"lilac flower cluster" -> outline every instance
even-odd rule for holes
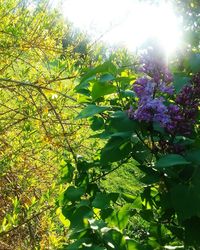
[[[142,67],[141,65],[140,71],[144,73],[154,80],[154,82],[159,84],[161,82],[165,82],[163,83],[167,84],[171,83],[173,79],[172,75],[169,71],[162,54],[160,54],[153,49],[149,49],[147,53],[143,55],[143,56],[141,60]]]
[[[175,104],[169,106],[168,109],[168,114],[170,114],[170,122],[166,124],[166,129],[169,133],[174,135],[177,134],[186,135],[184,136],[190,135],[193,129],[198,113],[198,107],[200,104],[200,74],[196,74],[192,79],[190,85],[185,85],[181,91],[177,96],[175,100]]]
[[[173,79],[172,76],[164,63],[161,59],[157,57],[153,57],[150,52],[151,57],[148,55],[142,59],[142,64],[141,71],[146,75],[138,79],[133,85],[133,89],[136,94],[138,98],[138,105],[135,110],[132,106],[128,112],[130,118],[137,120],[141,122],[143,121],[148,123],[151,122],[157,122],[169,133],[173,135],[177,135],[178,134],[187,136],[191,134],[195,123],[198,112],[198,107],[200,104],[200,73],[195,75],[192,79],[189,85],[185,85],[174,101],[174,103],[168,106],[165,104],[166,100],[169,96],[174,94],[173,86],[171,83]]]
[[[163,102],[164,98],[160,97],[161,98],[150,99],[145,102],[140,101],[137,110],[135,110],[134,114],[134,118],[140,121],[141,121],[152,122],[150,121],[158,122],[162,124],[166,124],[169,123],[169,115],[166,113],[168,112],[167,108],[164,104]]]
[[[138,79],[133,85],[133,89],[136,94],[138,98],[138,106],[136,110],[130,109],[128,113],[130,118],[135,119],[139,121],[151,122],[151,121],[155,122],[159,122],[163,127],[170,122],[170,117],[168,113],[168,110],[164,103],[165,101],[164,97],[166,94],[171,95],[173,94],[173,87],[171,84],[172,76],[163,62],[161,64],[161,60],[155,59],[154,60],[147,55],[146,57],[142,59],[142,64],[141,71],[146,75],[143,77]]]
[[[167,132],[173,135],[182,135],[187,136],[191,135],[193,129],[195,124],[198,113],[198,107],[200,104],[200,72],[199,74],[194,75],[189,85],[185,85],[181,91],[176,97],[174,104],[169,105],[168,109],[168,113],[170,116],[170,122],[166,124],[165,128]],[[184,153],[185,149],[185,146],[179,143],[175,143],[167,141],[161,140],[159,142],[159,146],[156,150],[161,150],[164,152],[168,152],[180,154]]]

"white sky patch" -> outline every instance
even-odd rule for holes
[[[62,8],[63,15],[77,27],[81,30],[88,33],[94,41],[104,34],[101,39],[103,41],[111,45],[115,45],[120,44],[126,46],[129,50],[133,51],[140,47],[145,42],[150,39],[156,39],[165,50],[167,54],[172,53],[179,45],[181,40],[180,25],[180,20],[175,15],[172,7],[164,2],[156,6],[145,3],[140,3],[136,0],[64,0]]]

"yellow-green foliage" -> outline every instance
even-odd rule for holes
[[[63,49],[62,38],[70,35],[70,27],[63,23],[58,13],[49,9],[48,1],[41,1],[35,6],[33,2],[12,0],[0,1],[0,14],[1,18],[0,27],[0,174],[0,208],[0,248],[11,249],[55,249],[65,234],[59,226],[54,224],[54,203],[50,197],[54,197],[59,188],[57,175],[59,170],[59,166],[64,152],[69,150],[74,156],[78,147],[79,153],[84,151],[83,138],[80,134],[87,133],[87,125],[73,120],[80,108],[72,91],[75,79],[79,77],[81,69],[80,62],[80,54],[73,52],[81,39],[77,38],[76,44],[72,43]]]

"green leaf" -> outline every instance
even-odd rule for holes
[[[61,172],[62,170],[61,178],[62,182],[68,182],[68,183],[72,181],[73,178],[74,168],[71,163],[67,162],[64,161],[64,159],[61,163],[61,169],[62,167]]]
[[[103,97],[103,96],[111,94],[116,92],[116,86],[113,86],[112,84],[105,82],[106,83],[102,82],[95,82],[92,88],[91,95],[94,101],[95,100],[99,98],[99,97]]]
[[[109,197],[111,201],[115,203],[117,200],[119,196],[119,193],[115,192],[112,192],[108,194]]]
[[[103,237],[106,242],[107,240],[107,243],[110,248],[107,249],[115,249],[126,250],[126,241],[124,237],[121,232],[118,231],[114,229],[109,230],[106,234],[105,232],[105,235]]]
[[[124,193],[122,193],[121,196],[127,203],[133,203],[136,198],[136,196],[130,194]]]
[[[108,194],[104,193],[97,193],[97,194],[95,198],[92,203],[93,206],[97,208],[103,209],[107,208],[110,204],[110,198]]]
[[[188,161],[192,161],[191,162],[199,165],[200,163],[200,149],[193,149],[195,150],[191,150],[186,153],[185,157]]]
[[[89,95],[90,93],[89,89],[88,91],[89,83],[87,82],[83,82],[79,84],[75,87],[75,91],[78,93],[85,94],[85,95]],[[91,80],[93,79],[92,77]]]
[[[92,118],[92,122],[91,127],[94,131],[101,129],[102,129],[102,128],[104,124],[104,119],[100,117],[95,116]]]
[[[116,78],[111,74],[105,74],[101,76],[99,80],[101,82],[105,82],[112,81]]]
[[[160,132],[158,133],[164,134],[165,132],[165,131],[163,127],[161,127],[160,123],[156,122],[153,122],[153,128],[154,130]]]
[[[134,201],[132,205],[132,208],[134,208],[138,210],[140,210],[142,207],[142,202],[141,197],[137,197]]]
[[[157,161],[156,166],[158,168],[164,168],[171,167],[179,165],[187,165],[191,163],[187,161],[186,160],[183,156],[176,154],[168,154],[170,155],[166,155],[161,158]]]
[[[103,209],[102,209],[100,213],[101,214],[101,218],[104,220],[109,217],[111,216],[114,211],[114,209],[110,207],[107,208]]]
[[[117,70],[114,64],[109,61],[106,62],[101,65],[100,65],[93,69],[88,71],[83,77],[81,80],[81,83],[84,82],[90,78],[90,77],[95,76],[96,76],[97,73],[110,73],[115,75]]]
[[[198,53],[192,53],[188,58],[186,62],[185,63],[187,68],[193,73],[198,73],[200,70],[200,54]]]
[[[73,186],[70,186],[64,193],[64,198],[70,201],[75,201],[80,200],[81,197],[84,193],[84,188],[80,187],[81,188],[77,188]]]
[[[151,152],[143,143],[139,142],[135,144],[132,150],[132,155],[135,160],[142,164],[151,157]]]
[[[107,226],[107,223],[105,221],[101,220],[92,220],[88,222],[90,223],[90,228],[95,231],[98,231],[103,228]]]
[[[155,173],[155,175],[153,174],[148,174],[141,178],[140,179],[141,183],[142,181],[143,183],[148,185],[156,183],[160,181],[160,177],[158,173]]]
[[[190,77],[184,76],[181,74],[174,74],[174,85],[173,83],[176,93],[179,93],[184,86],[188,84],[190,84]]]
[[[93,213],[90,207],[86,206],[81,206],[77,208],[69,219],[71,221],[70,228],[74,230],[75,230],[75,232],[85,229],[89,227],[89,222],[86,220],[84,219],[88,219],[92,218]]]
[[[89,105],[85,107],[79,114],[75,119],[80,119],[89,117],[94,115],[97,114],[101,113],[107,110],[109,110],[109,107],[101,106],[91,105]]]
[[[102,133],[98,133],[91,136],[88,138],[94,138],[107,139],[111,138],[112,134],[110,132],[106,131],[105,132],[103,131]]]
[[[119,194],[117,193],[100,193],[100,192],[96,194],[96,196],[93,201],[92,204],[94,207],[102,209],[107,209],[105,208],[109,207],[111,201],[115,203],[119,196]]]
[[[127,242],[127,250],[146,250],[151,249],[153,248],[148,248],[143,245],[139,243],[134,240],[130,239],[128,239]]]
[[[120,229],[125,229],[125,228],[127,225],[129,220],[130,212],[130,205],[126,205],[128,204],[124,205],[121,209],[120,207],[119,211],[114,212],[106,221],[110,224],[109,225],[118,227]]]
[[[185,229],[185,240],[188,245],[192,245],[195,246],[196,249],[198,249],[200,245],[200,239],[199,235],[200,229],[200,218],[198,217],[194,217],[188,220],[184,223]]]
[[[119,137],[112,137],[101,151],[101,162],[104,164],[109,162],[113,162],[125,159],[130,153],[132,148],[131,149],[131,144],[129,140]]]
[[[197,201],[197,197],[199,196],[196,196],[194,191],[195,191],[191,186],[191,188],[186,185],[182,184],[177,184],[171,191],[171,198],[172,204],[176,211],[179,219],[182,220],[184,220],[193,216],[197,215],[200,211],[199,212],[199,207],[200,203],[199,202],[200,200],[198,199]]]
[[[116,137],[127,138],[131,138],[132,132],[128,131],[129,132],[117,132],[110,135],[112,137]]]
[[[190,218],[194,216],[196,216],[200,217],[200,194],[199,196],[200,188],[200,181],[199,183],[200,175],[200,170],[198,167],[196,170],[195,176],[194,174],[192,179],[191,179],[189,184],[184,184],[180,183],[173,187],[170,192],[171,201],[174,208],[177,214],[179,220],[183,221]]]
[[[177,237],[182,240],[184,239],[184,229],[182,227],[178,226],[171,226],[171,225],[166,227]]]
[[[133,98],[136,96],[134,92],[130,90],[125,90],[127,91],[120,91],[120,96],[126,98],[128,97]]]
[[[78,174],[75,180],[75,185],[81,187],[86,187],[89,182],[89,178],[87,173],[83,172],[81,173],[79,173],[79,176]]]
[[[75,250],[80,249],[79,246],[80,248],[83,242],[84,244],[85,239],[83,238],[77,240],[76,241],[69,245],[65,247],[65,246],[61,249],[63,250]]]
[[[142,182],[146,184],[152,184],[158,182],[160,179],[160,175],[159,171],[158,171],[155,169],[154,168],[143,165],[139,165],[137,166],[144,174],[145,172],[145,176],[144,176],[139,180]]]
[[[145,220],[151,222],[154,218],[154,217],[153,213],[151,209],[145,209],[140,211],[140,216]]]
[[[122,111],[116,111],[116,112],[112,114],[111,121],[111,126],[119,132],[123,132],[134,131],[134,130],[136,126],[136,125],[135,121],[129,119],[129,118],[126,112]]]

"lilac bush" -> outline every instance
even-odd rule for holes
[[[136,80],[132,87],[134,94],[127,91],[128,95],[121,95],[122,91],[126,92],[130,86],[121,79],[121,69],[116,70],[116,82],[112,81],[114,86],[119,81],[117,94],[104,97],[105,91],[101,92],[101,99],[94,101],[92,97],[93,92],[88,91],[91,95],[91,103],[85,102],[86,106],[81,113],[82,118],[91,116],[91,128],[95,131],[100,130],[94,137],[107,140],[103,147],[95,151],[94,162],[81,160],[78,166],[73,186],[69,186],[67,192],[67,207],[63,209],[77,234],[75,223],[81,219],[81,232],[79,228],[81,242],[90,242],[93,248],[93,240],[106,249],[105,240],[112,242],[113,248],[122,250],[131,249],[164,249],[170,246],[185,249],[199,249],[200,243],[199,233],[200,229],[200,198],[199,194],[200,164],[199,154],[200,150],[198,121],[200,98],[200,73],[196,74],[197,70],[193,71],[191,67],[194,63],[200,65],[200,61],[191,63],[181,68],[175,66],[177,77],[173,78],[162,56],[158,56],[152,52],[142,59],[140,71],[141,77]],[[144,184],[137,190],[137,194],[132,196],[132,188],[130,193],[122,191],[118,193],[108,192],[104,189],[102,180],[121,167],[125,166],[139,169],[138,180]],[[136,215],[146,221],[148,228],[144,237],[134,238],[138,233],[138,229],[134,230],[128,219]],[[109,62],[109,67],[105,69],[105,63],[96,77],[96,71],[94,71],[97,82],[99,80],[99,76],[112,71],[113,65]],[[93,122],[98,119],[103,120],[103,124],[97,130]],[[132,103],[128,111],[129,119],[123,109]],[[105,115],[98,112],[101,110],[106,105]],[[100,210],[98,219],[93,208]],[[86,213],[89,217],[88,224],[84,223]],[[102,234],[105,224],[107,229],[105,235]],[[178,90],[180,84],[183,84],[182,90]],[[82,193],[82,198],[74,193]],[[133,174],[137,179],[137,170]],[[136,208],[134,214],[132,203]],[[93,223],[98,228],[94,230]],[[186,83],[184,79],[191,79]],[[86,211],[83,218],[82,211]],[[123,233],[127,234],[123,240]],[[132,73],[129,81],[132,82]],[[77,200],[73,202],[76,195]],[[88,85],[88,90],[92,86]],[[122,222],[118,218],[123,218]]]

